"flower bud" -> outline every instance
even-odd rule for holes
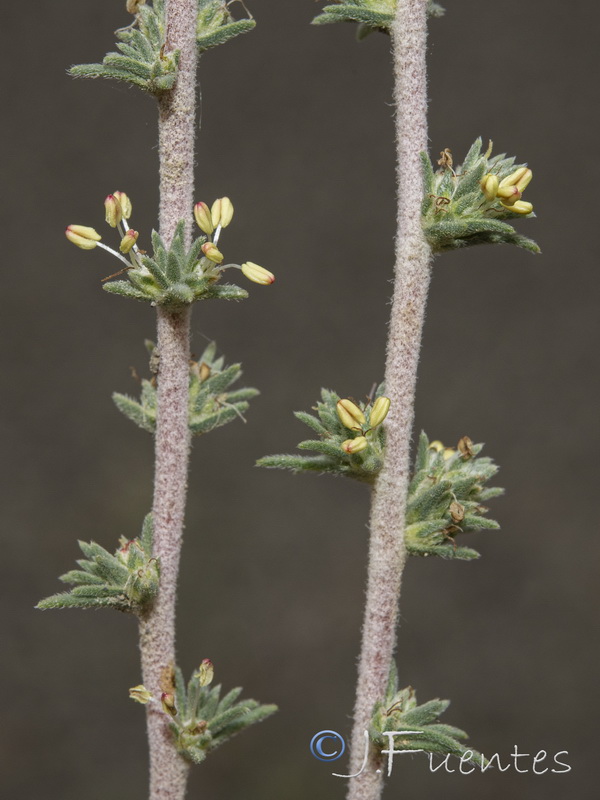
[[[101,240],[101,236],[93,228],[79,225],[69,225],[66,229],[65,233],[68,240],[82,249],[86,250],[90,250],[96,247],[97,242]]]
[[[202,202],[197,202],[194,207],[194,217],[199,228],[208,235],[212,234],[214,230],[214,226],[212,220],[211,212],[206,203]]]
[[[432,441],[429,445],[429,449],[433,449],[437,452],[439,452],[444,449],[444,446],[442,442],[438,440],[434,440],[436,441]]]
[[[443,451],[443,456],[446,461],[453,457],[457,451],[453,448],[449,447],[445,447]]]
[[[211,261],[217,264],[221,264],[224,259],[223,255],[215,245],[211,242],[206,242],[201,248],[204,255]]]
[[[131,217],[132,211],[132,205],[130,200],[128,196],[123,192],[119,191],[115,191],[113,195],[120,204],[121,208],[122,217],[127,220]]]
[[[161,702],[163,710],[168,714],[174,718],[177,714],[177,709],[175,703],[174,695],[170,693],[163,692],[161,696]]]
[[[349,399],[341,399],[336,403],[336,408],[339,419],[346,428],[353,430],[361,430],[366,421],[365,415],[359,407]]]
[[[480,184],[485,196],[488,201],[492,201],[496,196],[499,184],[498,177],[493,174],[486,174],[483,178]]]
[[[518,200],[511,204],[507,204],[502,201],[502,206],[508,210],[515,213],[525,215],[531,213],[533,210],[533,205],[526,201]]]
[[[153,699],[152,694],[148,691],[144,685],[138,685],[129,689],[129,695],[130,699],[142,704],[146,704]]]
[[[497,197],[501,198],[501,202],[507,205],[512,205],[515,201],[520,200],[522,195],[516,185],[509,186],[499,187],[497,193]]]
[[[260,266],[252,262],[246,262],[241,265],[241,272],[250,280],[261,285],[271,285],[275,280],[275,276],[271,272]]]
[[[214,676],[214,669],[212,661],[209,659],[203,659],[197,672],[197,677],[199,685],[202,687],[209,685],[212,681]]]
[[[125,235],[122,239],[120,245],[120,251],[125,254],[129,253],[135,244],[138,238],[139,234],[137,231],[129,229]]]
[[[108,195],[105,199],[104,203],[105,209],[105,217],[106,221],[111,227],[116,228],[116,227],[123,217],[121,206],[115,195]]]
[[[381,424],[387,416],[390,406],[390,399],[386,397],[382,396],[375,400],[371,410],[369,421],[370,426],[374,428]]]
[[[211,211],[213,225],[216,227],[219,225],[223,228],[227,227],[230,223],[232,219],[234,210],[232,203],[228,197],[223,197],[215,201],[212,206]]]
[[[526,167],[521,167],[516,170],[512,173],[501,180],[499,185],[500,187],[509,186],[513,186],[517,184],[528,172],[532,172]]]
[[[349,454],[355,454],[360,452],[364,450],[368,447],[368,442],[365,436],[359,436],[353,439],[349,439],[344,441],[341,446],[344,451]]]

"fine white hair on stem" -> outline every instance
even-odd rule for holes
[[[413,425],[416,377],[431,269],[431,251],[421,228],[422,179],[420,153],[427,149],[426,41],[427,31],[427,0],[398,0],[395,18],[391,31],[395,84],[398,202],[394,289],[388,335],[385,379],[386,395],[392,400],[386,426],[386,450],[384,464],[373,489],[370,523],[370,540],[367,591],[350,757],[350,774],[360,770],[364,751],[364,731],[368,730],[374,704],[383,698],[395,649],[401,579],[406,557],[404,541],[405,508],[410,470],[410,444]],[[364,770],[349,781],[348,800],[379,800],[383,787],[383,770],[378,752],[373,747]]]

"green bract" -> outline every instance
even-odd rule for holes
[[[152,557],[152,540],[153,534],[152,517],[149,513],[145,519],[140,537],[129,541],[122,537],[119,542],[120,546],[114,556],[95,542],[87,543],[79,540],[79,546],[85,557],[77,562],[80,569],[70,571],[59,577],[62,582],[75,586],[70,591],[51,596],[40,602],[37,607],[41,609],[64,608],[94,608],[107,607],[122,611],[138,613],[151,603],[158,591],[159,581],[159,560]]]
[[[198,361],[190,363],[189,396],[189,427],[192,435],[201,435],[244,415],[249,406],[247,401],[260,393],[252,387],[230,391],[229,387],[242,375],[240,363],[224,367],[224,357],[216,358],[216,344],[212,341],[204,351]],[[139,402],[128,396],[118,393],[113,393],[113,399],[118,409],[127,417],[144,430],[154,433],[156,426],[157,401],[155,380],[143,379],[141,394]],[[152,359],[159,356],[152,342],[146,342]]]
[[[451,754],[461,758],[465,762],[474,762],[478,765],[486,766],[487,762],[483,756],[471,748],[467,748],[457,740],[469,738],[461,729],[436,721],[449,705],[450,701],[437,699],[418,705],[415,691],[410,687],[398,691],[397,669],[392,662],[389,680],[384,699],[375,705],[369,731],[370,738],[379,749],[420,750],[428,753]],[[399,731],[405,733],[405,737],[392,737],[385,735],[386,731]]]
[[[215,749],[234,735],[253,724],[261,721],[277,711],[277,705],[262,705],[251,699],[236,702],[242,689],[237,687],[220,699],[221,686],[203,686],[200,672],[195,672],[186,687],[181,669],[176,668],[174,694],[176,714],[169,724],[174,735],[177,751],[194,763],[199,764],[205,759],[208,752]]]
[[[524,215],[512,212],[502,205],[500,198],[487,199],[481,187],[481,181],[486,174],[495,175],[500,181],[524,165],[515,164],[515,158],[506,158],[504,153],[490,159],[491,143],[486,152],[482,152],[482,141],[479,137],[469,150],[463,164],[453,169],[451,164],[442,165],[435,173],[430,158],[425,152],[421,154],[423,169],[424,197],[422,207],[422,221],[424,232],[434,252],[438,252],[480,244],[512,244],[536,253],[540,252],[538,245],[532,240],[518,233],[506,220],[516,220]],[[536,216],[530,212],[527,217]]]
[[[444,558],[469,560],[480,556],[474,549],[456,546],[455,539],[458,535],[485,529],[494,530],[499,528],[499,524],[485,516],[488,510],[482,503],[503,493],[503,489],[496,487],[485,488],[484,484],[497,473],[498,468],[489,457],[479,457],[483,445],[470,443],[465,437],[459,445],[467,440],[469,444],[461,449],[442,448],[436,449],[431,446],[425,433],[421,433],[416,459],[414,475],[409,485],[406,514],[405,541],[409,555],[426,556],[438,556]]]

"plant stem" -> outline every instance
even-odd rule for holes
[[[157,395],[157,422],[155,442],[155,474],[153,508],[154,538],[154,555],[160,559],[160,589],[152,608],[140,619],[140,644],[144,685],[157,699],[169,686],[169,670],[175,665],[175,601],[184,521],[190,442],[188,423],[188,399],[190,344],[190,309],[171,311],[158,307],[157,312],[159,361]],[[181,51],[176,86],[159,98],[160,203],[159,230],[167,245],[171,242],[177,223],[182,219],[186,220],[186,239],[189,246],[191,232],[190,225],[193,200],[197,48],[196,41],[197,0],[166,0],[166,52]],[[150,800],[182,800],[185,795],[189,765],[176,751],[167,716],[157,701],[148,705],[147,719],[150,754]]]
[[[422,177],[419,153],[427,150],[426,40],[427,30],[427,0],[399,0],[392,32],[395,87],[397,153],[398,205],[394,293],[388,337],[385,379],[386,395],[392,400],[386,426],[386,450],[383,468],[374,487],[371,511],[368,581],[350,759],[350,773],[360,771],[364,755],[364,731],[368,730],[374,704],[383,698],[396,643],[396,632],[402,573],[406,557],[404,538],[405,507],[410,471],[410,444],[414,415],[416,377],[430,276],[431,252],[421,229]],[[367,765],[359,776],[350,780],[347,800],[378,800],[383,787],[383,766],[376,750],[372,747]]]

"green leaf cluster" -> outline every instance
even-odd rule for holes
[[[342,475],[372,484],[383,463],[383,453],[385,445],[385,432],[382,424],[374,428],[369,427],[372,401],[362,402],[353,401],[365,413],[366,423],[363,430],[350,430],[341,423],[336,408],[340,396],[332,391],[321,389],[321,401],[314,407],[315,415],[300,411],[294,412],[296,417],[318,434],[319,438],[302,441],[298,445],[298,449],[315,451],[318,455],[302,456],[282,454],[262,457],[256,464],[263,467],[288,469],[297,473],[306,471]],[[352,455],[342,449],[342,442],[364,435],[368,439],[368,448]],[[380,384],[376,389],[373,400],[384,395],[384,385]]]
[[[337,22],[352,22],[359,23],[358,38],[363,39],[370,33],[374,31],[380,31],[388,34],[394,19],[397,0],[333,0],[338,4],[325,6],[320,14],[313,20],[313,24],[321,25]],[[437,17],[444,15],[444,9],[435,0],[429,0],[428,7],[428,14]]]
[[[491,143],[486,152],[482,151],[482,139],[478,138],[471,147],[462,165],[454,169],[447,164],[434,171],[430,158],[425,152],[421,154],[423,171],[424,193],[422,208],[422,222],[425,235],[434,252],[439,252],[481,244],[512,244],[535,253],[541,252],[538,245],[532,240],[518,233],[506,220],[514,220],[523,216],[505,209],[498,198],[487,200],[480,185],[484,175],[494,174],[500,181],[525,164],[515,164],[515,158],[501,154],[491,158]],[[536,216],[531,212],[528,217]]]
[[[216,358],[216,342],[211,342],[206,348],[198,361],[190,361],[189,384],[189,429],[193,435],[201,435],[224,425],[237,418],[242,418],[249,406],[248,400],[258,395],[260,391],[249,387],[229,391],[229,387],[241,377],[242,372],[240,363],[225,366],[224,356]],[[156,381],[143,378],[141,394],[139,401],[120,393],[113,393],[113,399],[118,409],[139,427],[151,433],[155,433],[157,406]],[[146,344],[151,356],[151,366],[160,359],[155,344],[147,340]]]
[[[248,32],[254,28],[256,24],[253,18],[235,20],[230,10],[230,4],[222,0],[199,0],[198,10],[197,37],[199,52],[224,43],[238,35]]]
[[[138,7],[134,24],[115,32],[118,40],[116,46],[120,52],[111,52],[106,55],[101,63],[72,66],[69,73],[76,77],[96,78],[101,77],[125,81],[153,94],[159,94],[173,87],[177,73],[180,52],[164,53],[165,35],[165,9],[163,0],[153,0],[153,4],[143,4]]]
[[[383,734],[387,731],[404,731],[414,733],[419,735],[409,735],[405,738],[394,737],[393,748],[401,750],[420,750],[428,753],[451,754],[461,758],[466,762],[472,762],[484,766],[488,762],[481,754],[471,748],[467,748],[459,741],[468,738],[467,734],[459,728],[438,722],[439,718],[449,705],[450,701],[437,699],[418,705],[415,691],[410,686],[399,691],[396,666],[392,664],[389,681],[383,701],[376,703],[369,729],[370,738],[379,749],[388,749],[390,745],[390,737]]]
[[[107,607],[126,612],[139,613],[151,602],[158,592],[159,582],[159,561],[152,556],[153,523],[151,513],[145,517],[140,537],[129,541],[123,537],[119,541],[119,548],[113,555],[96,543],[79,541],[79,546],[85,558],[77,561],[79,569],[69,571],[58,578],[64,583],[74,585],[70,591],[51,596],[41,601],[37,607],[41,609],[68,608],[98,608]]]
[[[478,553],[470,548],[456,546],[455,537],[460,534],[482,530],[494,530],[499,528],[499,523],[485,516],[488,510],[482,503],[503,493],[503,489],[496,487],[485,487],[486,482],[497,473],[498,467],[490,458],[479,456],[483,444],[473,444],[466,436],[461,440],[457,449],[443,447],[438,442],[431,446],[425,433],[421,433],[418,446],[414,475],[409,485],[406,517],[405,540],[408,554],[419,556],[436,556],[444,558],[468,560],[479,557]]]
[[[248,294],[244,289],[232,284],[217,285],[221,278],[224,268],[204,256],[201,249],[207,238],[203,235],[194,240],[188,251],[185,247],[184,240],[185,222],[179,221],[171,245],[167,247],[157,231],[152,231],[153,256],[139,255],[140,264],[131,268],[127,272],[128,280],[111,281],[103,284],[104,291],[166,307],[176,309],[198,300],[218,298],[229,300],[238,300],[247,298]]]
[[[165,0],[153,0],[152,4],[144,2],[136,7],[134,22],[129,26],[116,31],[118,52],[109,52],[101,63],[77,65],[70,68],[70,74],[76,77],[96,78],[103,77],[128,82],[152,94],[157,95],[174,87],[179,61],[179,51],[165,53]],[[197,41],[199,52],[226,42],[238,35],[252,30],[256,23],[252,18],[235,20],[230,10],[231,3],[220,0],[198,0]]]
[[[277,705],[263,705],[252,699],[237,701],[243,688],[235,688],[221,698],[221,685],[211,687],[202,685],[201,673],[195,672],[186,687],[181,669],[175,668],[175,715],[171,722],[171,729],[174,735],[177,751],[192,762],[198,764],[203,762],[208,752],[212,751],[236,734],[254,724],[262,721],[277,711]]]

